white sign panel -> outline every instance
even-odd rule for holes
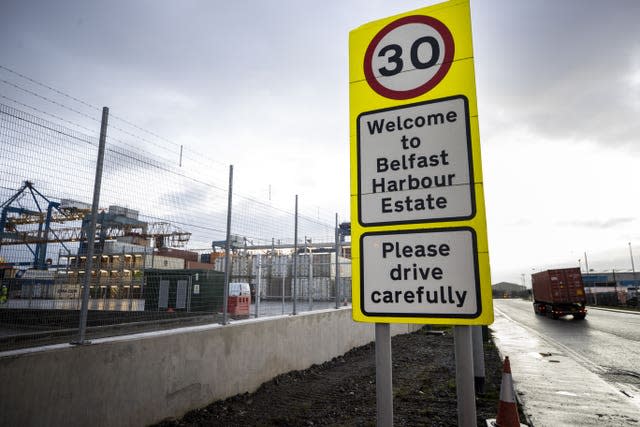
[[[448,98],[363,113],[358,117],[357,126],[359,218],[362,225],[379,225],[471,219],[475,213],[468,106],[467,99],[462,96]]]
[[[423,317],[476,317],[481,313],[480,286],[475,233],[472,228],[460,227],[461,228],[364,233],[361,237],[361,310],[366,316]]]

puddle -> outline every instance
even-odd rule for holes
[[[558,391],[554,393],[557,394],[568,396],[578,397],[578,395],[574,393],[566,391]]]

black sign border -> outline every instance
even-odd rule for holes
[[[360,289],[360,310],[365,316],[372,317],[389,317],[412,318],[454,318],[471,319],[480,317],[482,314],[482,299],[480,281],[481,283],[477,245],[477,236],[474,228],[466,226],[458,227],[430,229],[418,229],[406,230],[386,231],[366,232],[361,234],[359,242],[360,246],[360,281],[359,285]],[[369,312],[365,310],[364,276],[365,258],[363,241],[365,237],[377,235],[391,235],[417,233],[444,233],[454,231],[470,231],[472,238],[476,297],[477,304],[475,313],[467,314],[419,313],[381,313]]]
[[[469,220],[475,217],[477,213],[476,203],[475,180],[473,165],[472,140],[471,136],[470,125],[469,102],[467,97],[463,95],[455,95],[449,97],[441,98],[409,104],[364,112],[359,114],[356,119],[357,145],[356,143],[357,159],[357,207],[358,221],[361,226],[377,226],[407,224],[416,224],[446,222],[454,221]],[[361,160],[362,146],[360,124],[361,118],[367,115],[396,110],[410,108],[422,105],[433,104],[452,100],[462,99],[464,104],[467,141],[467,148],[469,172],[470,183],[469,184],[471,195],[471,214],[464,216],[449,217],[428,219],[420,219],[399,221],[369,222],[364,222],[362,218],[362,191],[361,172],[362,158]]]

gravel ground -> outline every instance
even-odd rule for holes
[[[376,426],[375,349],[372,343],[355,349],[322,365],[314,365],[305,371],[296,371],[281,375],[264,384],[255,392],[235,396],[188,413],[179,419],[164,421],[157,425],[162,427],[177,426]],[[457,426],[457,411],[453,330],[444,328],[444,335],[433,335],[424,328],[414,333],[392,337],[394,409],[394,426]],[[479,426],[486,426],[485,419],[495,418],[499,399],[502,365],[495,347],[490,340],[485,345],[485,360],[486,374],[485,393],[477,395],[476,409]]]

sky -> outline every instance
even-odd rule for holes
[[[301,202],[349,219],[348,32],[367,22],[438,3],[433,1],[331,0],[320,2],[284,0],[260,1],[69,1],[4,0],[0,8],[0,65],[93,105],[108,106],[111,112],[172,142],[224,164],[233,164],[240,184],[257,192],[300,196]],[[631,269],[631,251],[640,270],[640,200],[636,189],[640,182],[640,25],[640,2],[633,0],[592,1],[588,0],[471,0],[474,54],[492,280],[530,284],[530,273],[554,267],[585,266],[597,271]],[[7,80],[12,74],[0,68],[0,77]],[[12,88],[0,84],[0,94]]]

